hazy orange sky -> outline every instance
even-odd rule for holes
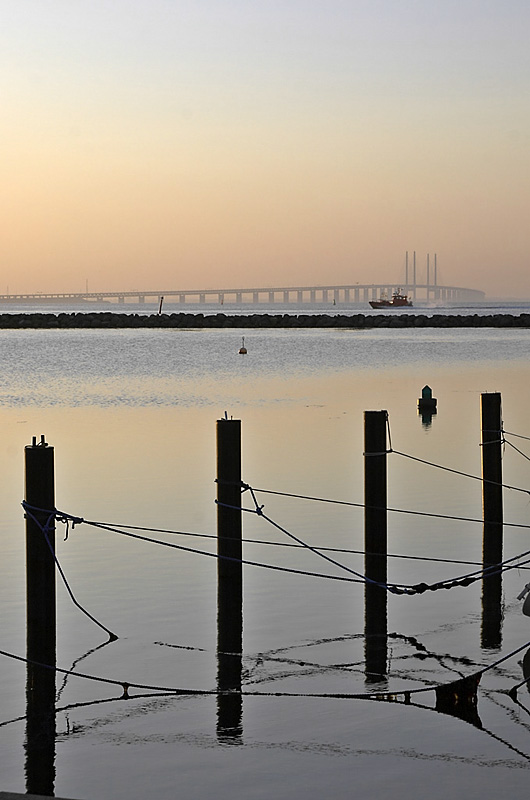
[[[84,291],[87,281],[90,290],[163,289],[397,281],[404,278],[404,252],[416,250],[420,267],[437,252],[439,282],[481,288],[489,295],[530,297],[528,212],[530,207],[530,5],[527,0],[271,0],[3,0],[0,17],[2,184],[2,278],[0,291]]]

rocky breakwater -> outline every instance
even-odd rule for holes
[[[52,313],[0,313],[0,329],[64,329],[183,328],[335,328],[358,329],[387,328],[530,328],[530,314],[456,315],[436,314],[431,316],[399,313],[366,315],[362,314],[347,315],[305,314],[261,314],[233,315],[221,313],[205,315],[201,313],[181,313],[142,315],[131,313],[97,312],[50,314]]]

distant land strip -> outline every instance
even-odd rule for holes
[[[96,329],[151,328],[162,329],[233,328],[241,329],[274,328],[331,328],[354,329],[393,328],[530,328],[530,314],[457,315],[435,314],[431,316],[420,314],[407,314],[394,311],[390,314],[355,314],[351,315],[301,314],[247,314],[243,315],[188,313],[180,313],[143,315],[132,313],[99,312],[95,313],[0,313],[0,329]]]

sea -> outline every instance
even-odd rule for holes
[[[530,780],[530,618],[523,611],[525,587],[530,584],[530,330],[516,328],[234,329],[0,330],[1,378],[0,649],[0,791],[26,793],[42,775],[42,793],[80,800],[246,798],[422,798],[523,796]],[[484,393],[501,394],[505,570],[496,609],[484,602],[483,580],[411,594],[388,593],[383,665],[376,675],[370,667],[371,632],[367,629],[364,574],[364,412],[387,411],[388,584],[403,586],[443,584],[480,573],[482,555],[481,404]],[[54,448],[56,508],[79,522],[57,522],[57,655],[56,732],[52,747],[41,751],[37,765],[27,726],[24,453],[34,436]],[[242,651],[235,654],[242,694],[218,695],[218,639],[216,429],[222,419],[240,420],[242,437],[243,597]],[[416,306],[405,313],[516,314],[530,311],[530,303],[491,302],[469,306]],[[0,313],[94,311],[156,313],[157,305],[61,305],[0,307]],[[382,313],[361,307],[262,305],[262,313]],[[437,400],[437,414],[419,414],[418,401],[427,385]],[[463,692],[457,681],[479,675],[477,691]],[[225,306],[222,313],[256,313],[256,306]],[[217,314],[219,306],[188,306],[183,310]],[[439,687],[456,700],[443,703]],[[247,354],[238,353],[244,335]]]

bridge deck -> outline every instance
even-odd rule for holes
[[[394,291],[400,291],[415,299],[450,301],[479,301],[485,298],[485,293],[480,290],[462,287],[426,284],[357,284],[345,285],[237,288],[221,289],[105,291],[101,292],[67,292],[0,294],[0,303],[51,301],[98,301],[115,299],[119,303],[124,303],[127,299],[136,298],[140,304],[151,298],[159,302],[161,298],[177,298],[180,303],[244,303],[283,302],[311,303],[332,302],[336,303],[363,302],[379,298],[383,293],[390,297]]]

